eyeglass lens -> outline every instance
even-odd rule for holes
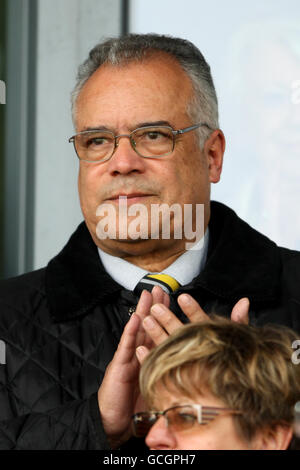
[[[184,431],[191,428],[196,424],[206,425],[222,412],[239,413],[225,408],[209,407],[201,407],[201,405],[184,405],[182,406],[176,406],[166,410],[163,412],[149,412],[137,413],[134,417],[133,421],[134,425],[134,431],[136,436],[139,437],[145,436],[156,421],[162,416],[165,418],[167,426],[171,431],[176,432]]]
[[[149,127],[145,128],[140,128],[134,131],[129,135],[123,135],[117,136],[117,141],[124,136],[129,137],[134,150],[136,150],[138,154],[144,157],[152,157],[163,156],[172,152],[174,147],[174,137],[171,128],[165,127]],[[76,151],[80,159],[91,161],[100,161],[108,158],[113,154],[115,147],[115,137],[113,133],[108,131],[88,131],[85,133],[75,135],[75,145]]]
[[[198,422],[198,413],[197,409],[190,406],[180,406],[178,407],[171,408],[162,413],[157,413],[153,412],[145,413],[139,413],[134,422],[135,428],[135,432],[136,436],[145,436],[153,425],[159,418],[161,415],[165,418],[168,428],[175,432],[182,431],[191,428],[194,424]],[[216,415],[214,413],[213,417]]]

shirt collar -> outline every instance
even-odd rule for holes
[[[193,249],[188,250],[174,261],[171,265],[162,272],[171,276],[177,280],[182,286],[191,282],[202,270],[206,262],[209,237],[209,233],[207,229],[203,238],[195,245]],[[119,284],[129,290],[133,290],[142,277],[149,273],[147,271],[118,257],[113,256],[106,253],[98,247],[98,252],[103,265],[107,273]]]

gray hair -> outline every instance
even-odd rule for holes
[[[86,82],[99,67],[104,64],[108,64],[116,66],[125,64],[132,61],[140,61],[152,54],[159,51],[169,54],[177,60],[190,79],[192,83],[194,91],[194,97],[187,107],[187,111],[193,122],[205,122],[211,129],[204,127],[199,128],[200,145],[202,146],[211,130],[219,127],[218,118],[218,103],[215,89],[209,66],[200,51],[190,42],[186,40],[165,35],[151,34],[130,34],[119,38],[110,38],[98,44],[90,51],[89,56],[79,67],[78,71],[76,84],[71,94],[72,112],[73,123],[75,124],[76,108],[76,103],[79,93]]]

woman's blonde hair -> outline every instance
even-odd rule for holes
[[[291,359],[293,353],[292,342],[298,338],[293,331],[283,326],[269,325],[258,327],[240,324],[221,317],[212,316],[210,321],[185,325],[152,351],[141,366],[140,383],[141,392],[150,408],[159,400],[156,390],[159,383],[165,386],[167,390],[179,393],[193,399],[204,392],[209,392],[231,409],[243,411],[241,415],[237,415],[233,418],[238,432],[249,442],[257,431],[279,424],[291,425],[293,421],[293,408],[300,395],[300,366],[294,365]]]

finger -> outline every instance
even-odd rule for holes
[[[149,350],[153,349],[153,348],[155,345],[151,337],[145,332],[145,335],[143,343],[140,343],[144,346]]]
[[[129,362],[135,354],[136,344],[137,335],[141,328],[141,320],[138,315],[133,314],[125,327],[122,335],[117,349],[112,362],[123,364]]]
[[[193,297],[187,294],[182,294],[178,297],[177,301],[181,308],[184,313],[192,323],[194,322],[198,322],[205,321],[209,320],[209,317],[195,300]]]
[[[139,316],[142,320],[149,314],[152,303],[152,294],[148,291],[147,290],[143,290],[136,308],[135,314]]]
[[[250,302],[248,298],[242,298],[237,302],[233,308],[231,315],[231,320],[236,322],[239,323],[245,324],[249,324],[249,312]]]
[[[168,307],[170,300],[168,294],[164,292],[164,290],[159,286],[154,286],[152,290],[151,294],[147,291],[143,291],[142,295],[139,302],[137,309],[135,313],[139,315],[142,319],[150,313],[150,308],[153,303],[164,302]],[[149,350],[153,348],[155,344],[152,339],[145,330],[138,333],[137,340],[137,345],[143,345]]]
[[[170,305],[170,299],[169,295],[165,292],[164,293],[164,297],[162,302],[160,303],[163,303],[168,309]]]
[[[143,326],[145,330],[148,335],[152,340],[155,345],[159,344],[165,340],[169,335],[156,320],[152,315],[148,315],[143,321]]]
[[[137,333],[136,338],[136,347],[140,346],[144,346],[148,348],[148,349],[152,349],[154,345],[152,339],[147,333],[147,332],[144,327],[143,323],[141,323],[141,325]]]
[[[150,310],[151,314],[157,321],[166,331],[168,334],[172,334],[175,330],[182,326],[182,322],[176,317],[177,316],[163,304],[156,304],[152,306]]]
[[[142,365],[143,362],[150,352],[150,351],[147,347],[143,346],[139,346],[136,350],[136,355],[140,365]]]
[[[164,297],[164,293],[163,289],[159,286],[154,286],[151,293],[152,295],[152,303],[154,304],[159,303],[163,303]]]

